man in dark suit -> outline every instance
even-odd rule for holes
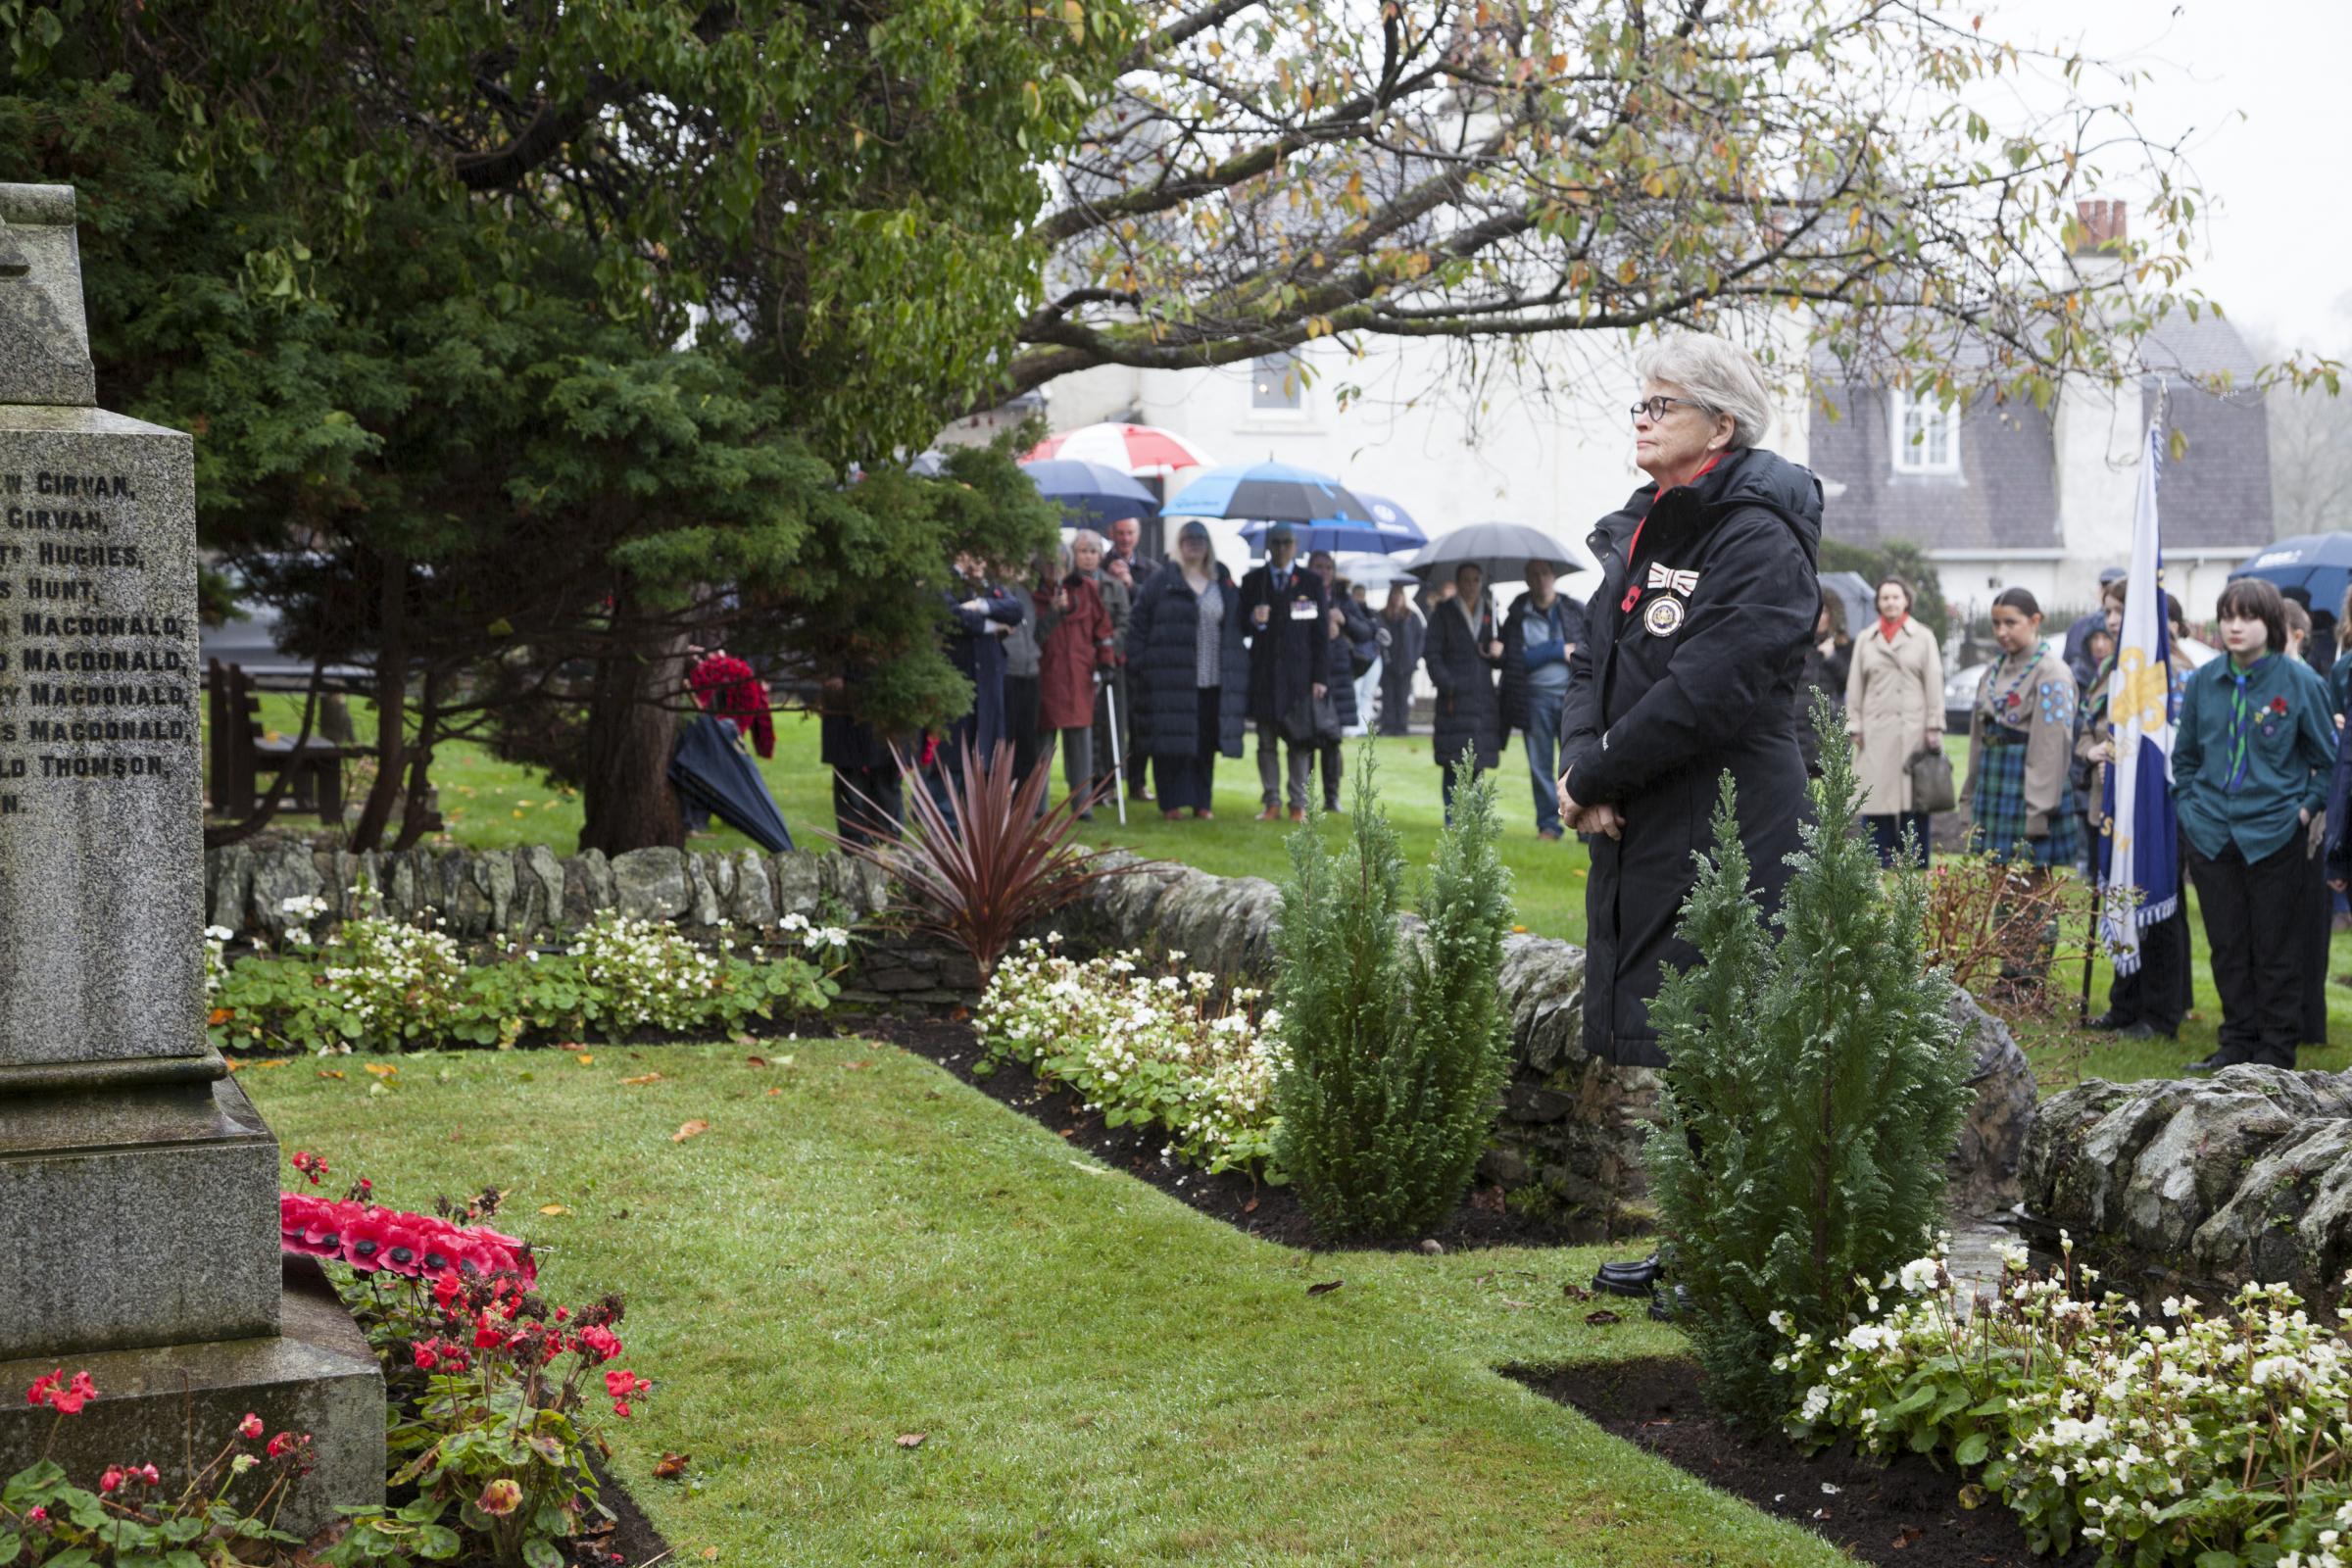
[[[1284,720],[1328,692],[1322,676],[1329,600],[1322,578],[1296,565],[1296,534],[1288,523],[1278,523],[1268,532],[1266,561],[1244,576],[1239,596],[1245,634],[1250,639],[1250,714],[1257,729],[1262,808],[1258,820],[1278,820],[1286,794],[1292,821],[1303,820],[1316,741],[1302,731],[1286,738]],[[1288,770],[1282,769],[1277,752],[1288,738]]]

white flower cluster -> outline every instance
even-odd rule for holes
[[[279,909],[291,922],[284,934],[284,940],[292,946],[308,948],[314,942],[307,923],[328,913],[329,906],[325,900],[315,895],[291,897],[280,902]]]
[[[2094,1302],[2082,1295],[2099,1276],[2075,1262],[2066,1239],[2059,1267],[2037,1276],[2022,1249],[2003,1250],[2005,1273],[1998,1291],[1963,1302],[1939,1256],[1917,1259],[1890,1281],[1905,1293],[1888,1310],[1820,1345],[1780,1312],[1772,1316],[1788,1347],[1773,1363],[1804,1388],[1790,1429],[1815,1441],[1845,1435],[1871,1452],[1942,1446],[1966,1464],[1984,1463],[1984,1480],[2059,1550],[2075,1536],[2101,1546],[2102,1562],[2205,1562],[2256,1542],[2286,1549],[2278,1568],[2347,1568],[2339,1533],[2352,1526],[2352,1352],[2343,1328],[2314,1321],[2286,1286],[2250,1285],[2211,1316],[2193,1297],[2165,1298],[2160,1321],[2143,1321],[2139,1305],[2111,1294]]]
[[[205,987],[208,999],[219,992],[226,976],[225,946],[236,934],[226,927],[213,925],[205,928],[203,943]]]
[[[582,979],[606,994],[604,1008],[608,1026],[623,1029],[651,1026],[667,1030],[692,1028],[707,1015],[707,1004],[724,985],[724,964],[720,956],[703,951],[665,922],[635,918],[608,909],[565,951],[582,961]],[[723,953],[732,953],[734,940],[722,924],[719,946]]]
[[[1271,1154],[1273,1087],[1280,1057],[1270,1021],[1254,1022],[1247,1009],[1261,994],[1246,987],[1219,996],[1216,978],[1203,970],[1182,971],[1183,953],[1171,953],[1169,973],[1147,974],[1140,952],[1130,951],[1084,961],[1072,959],[1052,944],[1030,940],[999,964],[975,1015],[993,1060],[1017,1059],[1048,1080],[1069,1084],[1107,1111],[1114,1125],[1147,1120],[1171,1132],[1181,1152],[1212,1171],[1249,1166]]]
[[[852,933],[844,927],[833,925],[820,926],[813,924],[805,916],[796,911],[785,915],[779,925],[785,933],[797,935],[803,948],[812,955],[826,949],[838,955],[848,950],[852,940]]]
[[[458,943],[444,933],[379,917],[364,917],[346,920],[329,938],[320,953],[322,980],[353,1024],[349,1044],[371,1050],[397,1050],[412,1036],[429,1036],[449,1024],[459,1012],[467,964]],[[320,1052],[348,1046],[320,1042]]]

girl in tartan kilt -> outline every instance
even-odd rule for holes
[[[2071,779],[2078,693],[2073,675],[2056,650],[2041,635],[2042,615],[2037,602],[2028,589],[2010,588],[1996,597],[1991,613],[1994,637],[2003,654],[1981,684],[1971,720],[1968,795],[1972,816],[1971,852],[2032,863],[2040,869],[2077,864],[2082,849],[2080,818]]]

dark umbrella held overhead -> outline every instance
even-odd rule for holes
[[[795,848],[785,822],[756,763],[743,750],[732,721],[703,717],[692,720],[682,728],[667,772],[672,785],[689,805],[707,811],[747,835],[770,854],[783,853]]]
[[[1121,518],[1155,516],[1160,504],[1147,487],[1124,473],[1101,464],[1080,460],[1049,459],[1019,465],[1047,499],[1058,501],[1082,515],[1088,524],[1100,528]]]
[[[1371,513],[1367,520],[1319,517],[1293,527],[1300,551],[1308,553],[1317,551],[1393,554],[1409,553],[1428,543],[1427,536],[1402,509],[1383,498],[1359,491],[1355,493]],[[1242,527],[1241,538],[1253,549],[1260,550],[1274,523],[1254,520]]]
[[[2352,582],[2352,533],[2334,532],[2291,537],[2275,542],[2244,562],[2230,575],[2233,578],[2251,576],[2268,580],[2282,590],[2298,586],[2308,592],[2310,609],[2332,612],[2341,604],[2346,585]]]
[[[1350,521],[1371,524],[1372,509],[1334,477],[1304,467],[1268,461],[1262,464],[1226,466],[1201,469],[1164,508],[1173,516],[1294,523]]]
[[[1547,532],[1530,525],[1498,521],[1464,525],[1437,538],[1406,562],[1406,569],[1427,583],[1449,578],[1457,566],[1467,563],[1481,565],[1489,585],[1520,580],[1531,561],[1544,561],[1563,575],[1581,568],[1580,557]]]

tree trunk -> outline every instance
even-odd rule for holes
[[[378,722],[376,774],[349,846],[353,854],[379,851],[395,798],[400,793],[405,756],[406,704],[408,671],[407,602],[407,560],[401,555],[379,557],[379,599],[381,629],[377,653],[376,699]]]
[[[435,746],[440,735],[443,680],[442,672],[436,667],[426,673],[418,706],[417,738],[410,749],[402,824],[393,847],[394,851],[408,851],[423,838],[429,829],[429,774]]]
[[[598,659],[590,705],[582,778],[584,820],[579,849],[598,849],[609,857],[644,847],[684,847],[685,829],[680,804],[665,774],[678,729],[678,714],[669,707],[683,690],[688,639],[681,633],[632,647],[618,648]],[[614,624],[627,625],[630,609],[625,593],[615,608]]]

